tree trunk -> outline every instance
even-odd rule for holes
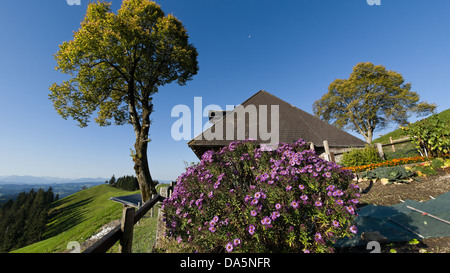
[[[129,87],[129,107],[131,124],[133,125],[136,137],[135,148],[135,154],[133,158],[134,164],[134,168],[141,193],[142,200],[144,203],[150,200],[152,194],[156,194],[156,190],[153,184],[153,181],[149,170],[147,154],[148,138],[150,123],[150,115],[152,111],[153,104],[149,105],[147,100],[142,102],[142,119],[139,118],[136,109],[136,104],[134,94],[134,85],[130,84]]]
[[[366,133],[366,135],[364,135],[366,142],[370,145],[372,145],[373,134],[373,130],[368,130]]]
[[[145,140],[140,139],[136,139],[135,148],[136,153],[133,159],[134,163],[134,168],[140,188],[142,199],[144,203],[150,200],[152,194],[156,194],[156,190],[153,184],[153,181],[149,170],[147,154],[147,149],[148,143],[145,137]]]

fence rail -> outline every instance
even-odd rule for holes
[[[149,201],[136,211],[134,207],[129,207],[124,205],[122,217],[121,224],[116,227],[92,245],[82,252],[85,253],[106,253],[116,242],[120,241],[119,252],[124,253],[131,253],[133,233],[133,228],[136,223],[152,208],[159,202],[161,202],[167,197],[157,194]],[[172,190],[173,192],[174,184],[173,181],[167,189],[167,196],[170,197]]]

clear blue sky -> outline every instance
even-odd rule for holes
[[[369,6],[365,0],[284,0],[278,1],[252,0],[158,0],[164,11],[173,14],[183,22],[189,33],[191,42],[198,48],[200,72],[184,87],[173,84],[161,88],[154,98],[155,111],[152,115],[153,122],[150,132],[151,141],[149,148],[150,167],[153,178],[164,180],[174,179],[184,171],[183,161],[191,162],[197,159],[184,140],[175,142],[171,136],[171,126],[176,119],[169,115],[176,104],[184,104],[193,107],[194,96],[202,96],[204,106],[210,104],[237,105],[258,91],[263,89],[310,113],[313,102],[327,92],[328,85],[336,78],[347,78],[356,63],[366,61],[384,65],[388,69],[401,73],[423,100],[438,104],[438,112],[450,108],[450,94],[448,86],[450,75],[450,0],[381,0],[381,6]],[[86,11],[88,0],[81,0],[81,6],[69,6],[66,0],[39,1],[29,0],[1,0],[0,12],[0,176],[11,175],[55,176],[72,178],[121,176],[134,173],[130,150],[134,143],[134,135],[131,126],[98,127],[94,122],[88,128],[78,128],[73,120],[64,120],[56,113],[48,96],[50,84],[63,81],[64,75],[54,70],[56,64],[52,55],[57,52],[59,44],[72,38],[72,32],[78,29]],[[118,9],[122,1],[112,0],[114,12]]]

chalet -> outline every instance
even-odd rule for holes
[[[303,139],[309,143],[321,157],[329,160],[333,159],[333,154],[341,154],[345,151],[353,147],[364,147],[366,142],[340,129],[321,120],[317,117],[306,112],[288,103],[265,91],[261,90],[242,103],[242,104],[231,111],[224,111],[210,112],[210,121],[213,125],[187,143],[188,145],[200,159],[205,150],[217,150],[225,146],[234,141],[251,138],[256,140],[259,145],[266,145],[271,142],[272,146],[274,141],[282,143],[292,143],[299,139]],[[252,118],[252,111],[257,117]],[[272,135],[272,139],[267,138]],[[245,127],[245,133],[242,132]]]

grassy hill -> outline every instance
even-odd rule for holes
[[[98,231],[100,227],[122,216],[122,205],[108,199],[111,197],[132,194],[138,192],[132,192],[119,189],[105,185],[99,185],[78,192],[57,201],[52,204],[50,220],[47,225],[46,233],[44,235],[45,240],[39,242],[13,251],[17,253],[46,253],[61,252],[65,250],[69,241],[78,241],[80,244]]]
[[[385,144],[390,143],[389,137],[392,137],[393,140],[405,137],[406,136],[405,131],[404,131],[400,128],[393,131],[378,138],[373,140],[373,143],[378,143]],[[450,124],[450,109],[448,109],[436,114],[438,115],[445,121],[449,124]]]

